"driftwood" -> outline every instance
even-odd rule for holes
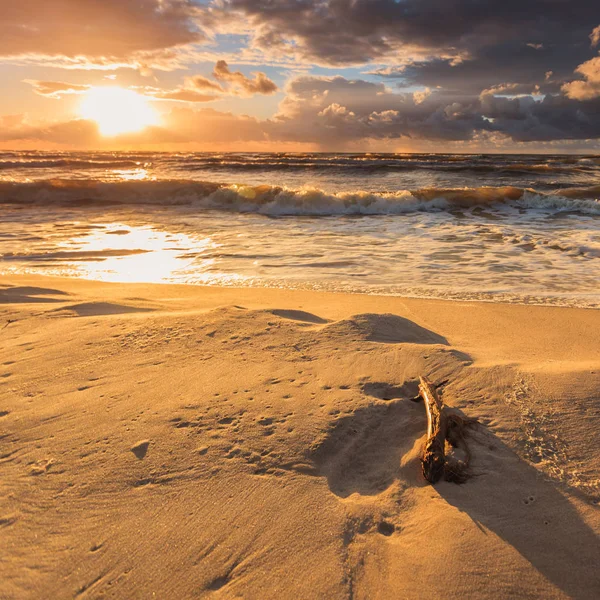
[[[426,410],[428,423],[427,430],[427,437],[422,458],[422,466],[423,474],[430,483],[437,483],[444,473],[445,457],[446,423],[445,416],[443,410],[443,403],[439,397],[435,388],[426,377],[420,377],[419,392],[424,401]]]
[[[424,401],[428,420],[427,435],[422,458],[422,469],[424,477],[433,484],[439,481],[442,476],[447,480],[462,484],[467,478],[467,471],[471,458],[471,454],[465,439],[465,429],[477,420],[465,418],[457,414],[448,412],[438,394],[435,386],[425,377],[420,377],[419,395]],[[453,448],[462,450],[465,458],[461,460],[446,456],[446,439]]]

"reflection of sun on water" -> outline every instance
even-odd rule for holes
[[[182,233],[176,234],[159,231],[146,227],[132,227],[114,224],[105,229],[71,239],[61,250],[65,251],[81,253],[83,259],[72,265],[73,274],[91,279],[114,282],[163,282],[172,281],[176,274],[180,276],[196,260],[195,269],[198,268],[197,260],[202,253],[214,246],[210,238],[194,239]],[[212,263],[212,259],[205,259],[202,266],[207,267]]]
[[[47,231],[39,246],[35,245],[18,254],[6,253],[2,262],[2,247],[0,243],[0,273],[17,275],[42,273],[49,276],[82,278],[117,283],[189,283],[226,286],[243,284],[251,278],[238,273],[228,265],[224,265],[215,250],[222,245],[208,236],[162,231],[150,226],[125,225],[119,222],[105,223],[90,223],[73,221],[62,223],[59,230]]]
[[[114,178],[120,181],[128,181],[143,180],[148,178],[148,173],[147,169],[139,167],[141,168],[121,169],[117,169],[112,172]]]
[[[140,131],[146,127],[158,124],[158,115],[147,98],[133,91],[117,87],[93,87],[88,90],[80,106],[80,114],[83,118],[92,120],[97,123],[102,135],[111,136]]]

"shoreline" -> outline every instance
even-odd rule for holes
[[[162,284],[125,284],[36,276],[0,276],[0,424],[0,458],[5,475],[0,481],[0,556],[0,596],[12,598],[83,596],[146,597],[346,598],[359,597],[596,598],[600,592],[598,536],[600,532],[600,455],[595,434],[600,426],[600,311],[590,309],[405,298],[311,291]],[[423,404],[411,402],[419,374],[441,383],[444,403],[478,423],[467,437],[473,457],[470,478],[463,486],[448,482],[427,486],[419,469],[426,424]]]
[[[597,360],[600,369],[600,347],[596,348],[595,331],[600,331],[600,309],[586,307],[556,306],[502,302],[411,297],[281,288],[211,286],[192,284],[107,282],[89,279],[32,275],[0,276],[0,294],[4,286],[61,287],[69,292],[60,299],[65,306],[77,300],[96,300],[127,301],[133,293],[148,296],[140,306],[154,311],[207,310],[218,308],[242,298],[252,308],[262,308],[270,304],[283,304],[291,308],[319,309],[324,306],[327,318],[338,319],[351,316],[354,309],[377,312],[397,312],[402,316],[413,314],[450,334],[456,345],[468,344],[473,337],[502,341],[500,333],[506,333],[505,321],[511,318],[529,320],[528,312],[539,317],[526,325],[534,330],[522,335],[526,346],[519,349],[513,337],[511,351],[519,351],[521,359],[532,353],[535,344],[549,353],[546,359],[560,361],[577,354],[591,361]],[[462,313],[471,308],[479,314],[470,313],[467,319]],[[572,348],[562,342],[565,338],[576,345]],[[567,325],[555,318],[568,316]],[[0,307],[13,304],[8,298]],[[501,319],[500,323],[494,323],[492,317]],[[459,327],[468,328],[462,335]],[[579,313],[586,316],[572,318]],[[442,308],[433,314],[433,308]],[[482,327],[484,331],[477,333],[477,329]],[[491,352],[490,358],[498,358]],[[506,349],[507,344],[499,344]],[[51,303],[56,304],[56,297]],[[483,349],[481,344],[476,348]]]
[[[37,278],[53,280],[80,281],[119,286],[125,285],[191,287],[203,289],[213,288],[244,291],[245,290],[264,290],[285,291],[293,293],[323,294],[391,298],[402,300],[433,301],[483,304],[528,306],[590,310],[600,310],[600,299],[588,299],[583,301],[589,304],[577,304],[578,300],[575,297],[525,294],[516,295],[514,302],[495,292],[472,292],[470,297],[450,296],[455,292],[446,292],[450,295],[444,297],[422,294],[408,294],[354,289],[317,289],[315,285],[308,283],[295,283],[294,287],[287,287],[276,285],[224,285],[217,283],[210,285],[202,283],[180,283],[164,281],[133,282],[121,281],[113,281],[75,276],[47,275],[36,273],[15,274],[0,272],[0,286],[2,280],[13,279],[18,282]],[[475,297],[476,294],[487,295],[487,298]]]

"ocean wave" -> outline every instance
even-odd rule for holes
[[[120,159],[116,160],[91,160],[77,159],[55,158],[57,159],[29,160],[0,160],[0,170],[39,169],[68,168],[71,169],[113,169],[139,167],[148,167],[152,163],[144,163],[137,161]]]
[[[585,187],[577,188],[569,188],[561,190],[560,194],[568,198],[579,199],[600,199],[600,185],[596,185],[594,186]]]
[[[514,187],[430,188],[377,193],[359,190],[355,191],[332,193],[313,188],[294,189],[269,185],[255,186],[233,185],[185,180],[153,180],[108,182],[96,180],[71,180],[57,179],[23,183],[0,181],[0,203],[7,204],[48,206],[65,205],[76,207],[147,205],[162,206],[183,206],[201,210],[217,210],[244,213],[254,213],[277,216],[292,215],[321,216],[350,215],[394,215],[421,211],[434,212],[485,207],[512,206],[522,209],[541,209],[553,212],[575,212],[592,215],[600,215],[600,187],[565,189],[558,195]]]
[[[109,180],[118,178],[120,169],[147,169],[158,178],[184,179],[211,178],[235,179],[255,181],[262,175],[284,176],[287,182],[297,181],[300,175],[321,179],[331,177],[360,178],[364,177],[374,179],[380,177],[401,181],[406,178],[421,182],[431,181],[433,185],[475,185],[476,178],[484,185],[505,185],[511,183],[519,187],[557,185],[592,185],[600,174],[600,156],[522,155],[371,153],[295,153],[147,152],[73,152],[7,151],[0,153],[0,179],[18,182],[31,179],[75,177],[85,176]]]
[[[467,159],[451,159],[435,160],[410,157],[395,158],[347,157],[309,157],[260,157],[251,159],[227,157],[192,157],[173,162],[173,167],[185,171],[228,171],[232,172],[275,171],[302,171],[319,172],[343,171],[349,174],[356,173],[409,171],[433,171],[449,173],[479,173],[503,175],[515,177],[522,175],[549,175],[556,174],[571,175],[588,172],[591,168],[582,164],[578,165],[529,164],[483,163],[474,162],[471,157]]]

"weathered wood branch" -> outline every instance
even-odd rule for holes
[[[424,401],[428,420],[427,435],[422,458],[422,468],[424,476],[430,483],[435,484],[443,476],[448,481],[459,483],[465,482],[468,477],[468,469],[471,458],[471,453],[465,438],[465,430],[470,426],[476,423],[476,419],[468,418],[447,409],[439,396],[436,387],[425,377],[420,377],[419,395]],[[453,448],[463,451],[464,458],[459,459],[454,455],[446,456],[446,439]]]
[[[445,445],[447,429],[443,403],[439,397],[435,388],[431,382],[425,377],[420,377],[419,392],[424,401],[428,420],[427,437],[422,458],[422,469],[424,477],[432,484],[436,483],[444,475],[445,461]]]

